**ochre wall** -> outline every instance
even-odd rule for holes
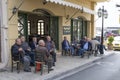
[[[18,18],[16,13],[11,19],[10,21],[8,18],[8,33],[9,43],[10,47],[11,47],[11,46],[14,42],[15,38],[16,39],[18,35],[18,20],[17,22]],[[8,17],[9,19],[12,15],[12,8],[17,5],[16,2],[17,4],[17,0],[8,0]],[[9,49],[10,49],[11,48],[9,48]]]

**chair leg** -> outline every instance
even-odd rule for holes
[[[11,68],[11,72],[13,72],[13,62],[12,60]]]
[[[72,53],[70,49],[69,51],[69,56],[71,56],[71,52]]]
[[[67,53],[67,52],[68,51],[64,50],[64,54],[66,57]]]
[[[88,58],[92,55],[92,51],[89,51],[88,54]]]
[[[49,65],[48,64],[48,74],[50,71]]]
[[[21,72],[20,71],[20,62],[17,62],[17,73]]]
[[[90,56],[90,52],[88,52],[88,60]]]
[[[42,76],[43,72],[43,64],[41,64],[41,70],[40,71]]]
[[[36,74],[37,64],[37,63],[35,63],[35,72]]]
[[[91,56],[93,52],[91,51],[89,51],[89,58]]]
[[[69,53],[66,49],[65,51],[65,55],[66,57]]]
[[[48,62],[48,74],[50,72],[51,64],[51,62]]]
[[[98,52],[99,51],[95,50],[94,56],[97,56]]]
[[[62,49],[62,55],[63,57],[63,52],[64,52]]]

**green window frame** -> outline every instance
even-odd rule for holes
[[[79,41],[81,41],[79,40],[85,36],[87,36],[87,21],[82,18],[77,18],[79,19],[72,19],[71,22],[71,41],[75,40],[73,39],[75,38]]]
[[[19,36],[23,35],[27,38],[25,39],[28,40],[28,25],[27,14],[19,12],[18,15],[18,34]]]
[[[52,37],[54,42],[55,42],[56,48],[58,51],[59,47],[59,17],[57,16],[50,16],[50,32],[49,33],[51,37]]]

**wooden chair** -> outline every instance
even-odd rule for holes
[[[62,49],[61,55],[63,56],[66,55],[64,56],[69,55],[70,56],[71,55],[71,51],[69,50],[67,50],[63,49],[63,46]],[[60,44],[62,45],[62,43]]]
[[[70,50],[66,51],[68,50],[63,50],[62,48],[62,56],[66,55],[64,56],[69,55],[70,56],[71,55],[71,51]]]
[[[13,72],[13,69],[16,64],[17,73],[21,72],[20,71],[20,67],[22,63],[21,64],[20,58],[20,54],[18,55],[13,55],[11,51],[11,72]]]
[[[89,59],[90,55],[92,55],[92,50],[88,51],[85,51],[84,54],[85,56],[86,54]]]
[[[50,70],[51,67],[49,66],[51,66],[49,61],[48,60],[45,64],[44,57],[45,56],[41,53],[36,53],[35,51],[35,74],[37,71],[38,65],[40,65],[39,68],[42,76],[44,67],[47,68],[49,74]],[[39,55],[38,56],[38,54],[39,54]]]

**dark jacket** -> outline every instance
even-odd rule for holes
[[[11,47],[11,51],[12,55],[18,55],[19,53],[19,48],[23,47],[22,46],[15,44]]]
[[[45,45],[48,50],[49,53],[50,50],[54,51],[55,49],[55,43],[52,41],[47,41],[46,40]]]
[[[70,45],[68,40],[67,40],[63,40],[62,45],[62,49],[65,50],[67,46],[66,43],[67,42],[70,48]]]
[[[34,51],[36,47],[37,43],[35,43],[32,41],[33,42],[29,42],[31,43],[29,44],[32,51]]]
[[[11,53],[12,55],[11,56],[15,58],[19,58],[17,56],[21,55],[20,56],[20,58],[23,58],[24,54],[25,54],[24,51],[18,51],[20,50],[18,49],[23,47],[20,45],[14,44],[11,48]]]
[[[36,60],[39,61],[45,61],[46,63],[48,56],[49,58],[49,54],[47,48],[42,46],[37,46],[35,50],[36,52]]]
[[[80,42],[80,48],[84,48],[83,47],[86,42],[84,39],[81,39]]]

